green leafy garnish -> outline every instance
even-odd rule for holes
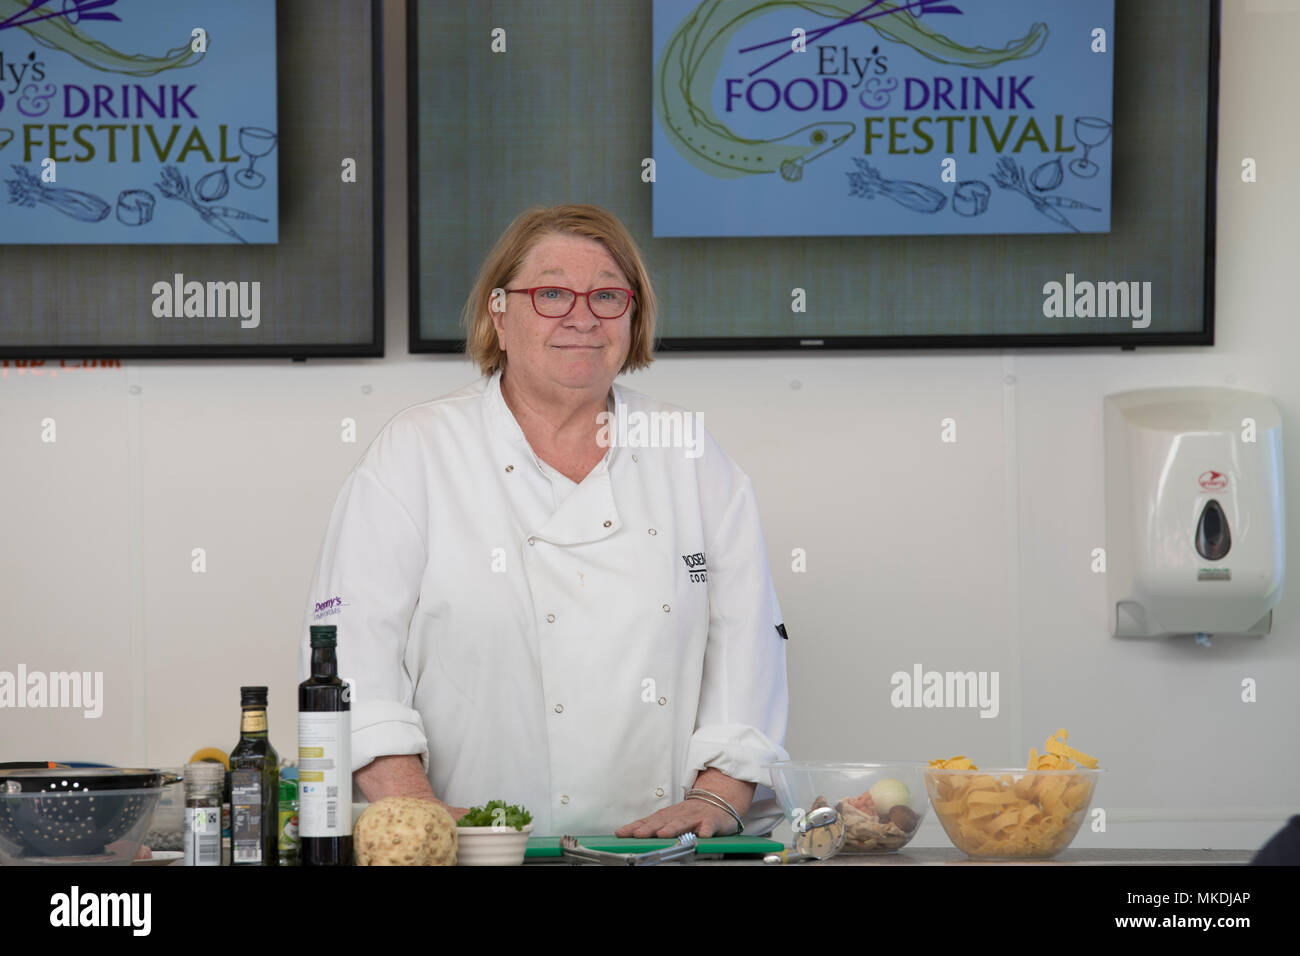
[[[481,807],[473,807],[456,822],[459,827],[486,827],[493,826],[504,827],[508,826],[520,831],[531,822],[531,814],[521,806],[507,804],[502,800],[494,800]]]

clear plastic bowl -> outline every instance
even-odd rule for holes
[[[928,806],[922,772],[926,765],[918,762],[858,763],[815,761],[785,761],[764,765],[771,771],[774,791],[778,802],[793,827],[795,821],[823,803],[835,808],[847,826],[841,853],[880,854],[896,852],[912,840],[923,822]],[[873,788],[887,780],[899,781],[905,790],[904,811],[871,814],[875,801],[865,799]],[[889,784],[876,791],[884,799],[896,786]]]
[[[927,767],[924,772],[926,789],[941,825],[954,845],[972,858],[988,860],[1050,859],[1070,845],[1090,807],[1101,770],[1083,769],[1032,771],[1021,768],[989,768],[973,770],[947,770]]]
[[[0,865],[130,865],[136,857],[163,788],[63,792],[0,793]]]
[[[175,851],[184,849],[185,783],[183,779],[175,783],[164,787],[142,843],[154,851]],[[185,767],[167,769],[179,777],[184,777]]]

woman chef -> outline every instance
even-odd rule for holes
[[[691,422],[695,417],[612,383],[618,374],[650,365],[656,303],[640,253],[622,223],[596,206],[568,205],[526,212],[510,225],[482,265],[465,310],[469,352],[485,377],[449,395],[407,408],[389,421],[345,481],[331,516],[312,586],[307,624],[337,624],[339,672],[353,682],[351,751],[354,782],[370,802],[391,795],[440,799],[458,819],[472,805],[499,798],[530,810],[537,835],[615,832],[620,836],[721,835],[768,832],[781,817],[767,788],[763,763],[783,759],[788,704],[784,632],[751,482],[704,431],[672,448],[616,439],[646,434],[646,423]],[[305,626],[300,665],[305,679],[310,655]]]

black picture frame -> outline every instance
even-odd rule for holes
[[[227,359],[286,358],[302,362],[309,358],[376,357],[384,356],[384,289],[385,285],[383,191],[383,29],[382,0],[369,0],[371,40],[369,73],[373,168],[363,172],[371,181],[369,194],[373,209],[373,228],[367,241],[373,258],[369,287],[371,306],[369,341],[354,343],[318,343],[310,342],[240,346],[194,344],[121,346],[89,344],[81,345],[17,346],[4,343],[2,323],[16,321],[5,303],[4,279],[0,276],[0,360],[18,360]],[[290,31],[299,31],[310,19],[294,8],[310,4],[313,0],[278,0],[276,11],[277,48]],[[242,247],[242,253],[251,258],[284,253],[283,220],[284,192],[281,188],[282,227],[280,243]],[[113,302],[118,298],[109,280],[98,279],[103,310],[98,317],[111,323]],[[295,104],[286,101],[288,92],[282,78],[277,84],[277,110],[280,117],[288,116]],[[294,276],[311,276],[316,260],[303,249],[300,262],[293,262]],[[356,239],[338,233],[334,240],[340,253],[356,247]],[[141,269],[148,269],[149,249],[181,248],[145,245],[121,248],[140,249]],[[197,259],[211,246],[191,244]],[[320,70],[334,67],[326,58],[319,58]],[[277,54],[277,73],[283,68],[283,59]],[[27,249],[85,247],[44,246]],[[233,248],[229,243],[218,248]]]
[[[1207,0],[1209,23],[1207,57],[1206,141],[1204,267],[1202,328],[1198,331],[1154,332],[1013,334],[783,336],[657,337],[656,352],[747,352],[751,351],[826,352],[894,350],[1039,349],[1117,347],[1123,350],[1151,347],[1215,345],[1214,307],[1216,248],[1217,148],[1219,100],[1221,0]],[[419,49],[417,0],[408,0],[406,31],[407,53],[407,93],[409,253],[409,350],[413,353],[463,353],[465,338],[430,338],[420,336],[421,300],[419,225],[420,166],[419,157]],[[781,242],[777,237],[754,237],[750,242]],[[1116,0],[1116,5],[1137,0]]]

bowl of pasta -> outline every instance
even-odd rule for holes
[[[988,767],[978,768],[965,756],[932,761],[924,771],[925,788],[940,824],[954,845],[972,858],[987,860],[1049,859],[1070,846],[1090,808],[1102,770],[1097,767],[1098,760],[1067,745],[1067,732],[1061,729],[1046,742],[1043,754],[1031,749],[1027,768]]]

